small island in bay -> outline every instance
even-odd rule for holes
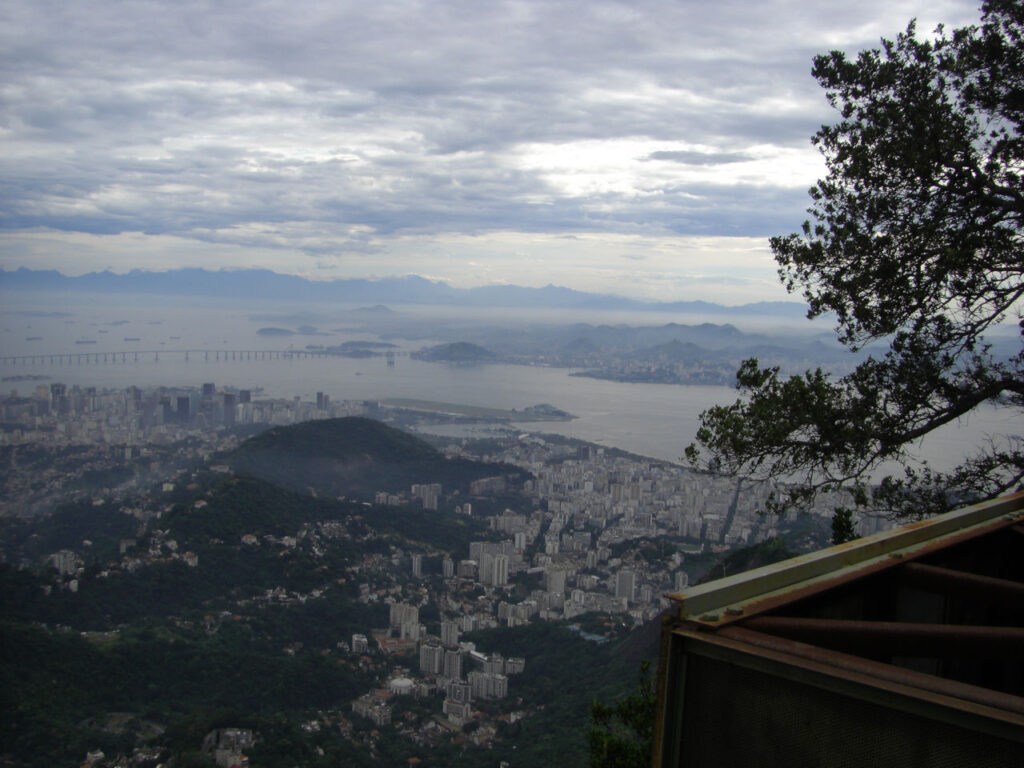
[[[494,353],[478,345],[467,342],[454,342],[425,348],[411,354],[411,358],[432,362],[471,363],[492,362],[496,360]]]

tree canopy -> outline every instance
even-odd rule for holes
[[[791,377],[747,359],[737,373],[740,401],[706,411],[689,459],[704,467],[787,482],[775,506],[807,502],[822,490],[850,489],[856,504],[896,516],[923,516],[1020,488],[1024,474],[1024,439],[1019,435],[991,436],[957,467],[940,471],[910,460],[920,438],[990,404],[1019,413],[1024,409],[1024,253],[1022,249],[1024,146],[1024,5],[1017,0],[990,0],[983,5],[980,24],[920,37],[912,21],[904,33],[852,58],[837,50],[814,58],[813,72],[840,118],[835,124],[823,126],[812,139],[826,160],[827,176],[810,189],[810,217],[800,232],[770,239],[782,283],[808,300],[810,318],[834,313],[839,339],[854,352],[870,343],[887,345],[840,378],[819,369]],[[897,461],[905,468],[878,480],[879,467]]]

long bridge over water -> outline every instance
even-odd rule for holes
[[[295,349],[279,350],[229,350],[189,349],[175,350],[162,349],[158,350],[98,351],[30,354],[24,355],[0,356],[0,365],[7,367],[50,365],[82,365],[125,364],[151,360],[158,363],[162,358],[186,362],[197,360],[205,362],[265,360],[289,360],[306,358],[336,356],[324,350]],[[391,362],[397,353],[390,351],[385,355]]]

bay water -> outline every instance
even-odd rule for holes
[[[576,415],[574,421],[515,424],[515,429],[556,433],[667,461],[678,461],[697,431],[702,410],[736,400],[737,392],[726,387],[625,383],[572,376],[570,369],[506,364],[454,365],[413,360],[407,353],[428,345],[430,341],[387,338],[397,345],[393,366],[383,357],[355,359],[338,356],[285,356],[269,359],[237,354],[241,351],[303,351],[307,345],[338,345],[344,341],[380,339],[343,307],[298,307],[264,302],[255,307],[239,300],[186,299],[61,296],[5,296],[0,314],[0,376],[4,377],[3,391],[27,394],[38,384],[53,381],[101,388],[194,386],[213,381],[220,387],[260,390],[259,397],[314,399],[319,391],[336,400],[375,400],[402,398],[515,410],[543,402]],[[1024,434],[1024,415],[987,407],[937,432],[914,448],[938,468],[954,465],[989,436]],[[277,326],[293,328],[307,316],[321,321],[309,335],[271,336],[256,333],[261,328]],[[640,313],[632,318],[634,325],[668,321]],[[593,317],[565,314],[565,322],[592,321]],[[107,363],[95,361],[95,355],[107,353]],[[46,380],[30,381],[29,376],[47,376]]]

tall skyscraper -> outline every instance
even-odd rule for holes
[[[180,423],[189,423],[191,419],[191,401],[190,396],[177,396],[177,418]]]
[[[462,654],[460,650],[448,649],[445,652],[443,664],[443,676],[451,680],[462,680]]]
[[[449,647],[457,646],[459,641],[460,629],[458,621],[445,620],[441,622],[441,641],[444,646]]]
[[[443,671],[444,648],[435,641],[423,643],[420,648],[420,671],[426,674],[439,674]]]
[[[636,576],[634,572],[630,570],[623,569],[618,572],[616,576],[615,597],[624,598],[630,602],[634,601]]]
[[[485,552],[479,556],[479,580],[481,584],[493,585],[494,561],[494,556]]]
[[[493,586],[501,586],[508,583],[509,571],[509,557],[503,554],[494,556],[493,560],[492,583]]]
[[[236,424],[236,395],[229,393],[225,393],[223,396],[223,411],[224,409],[223,423],[230,426]]]

